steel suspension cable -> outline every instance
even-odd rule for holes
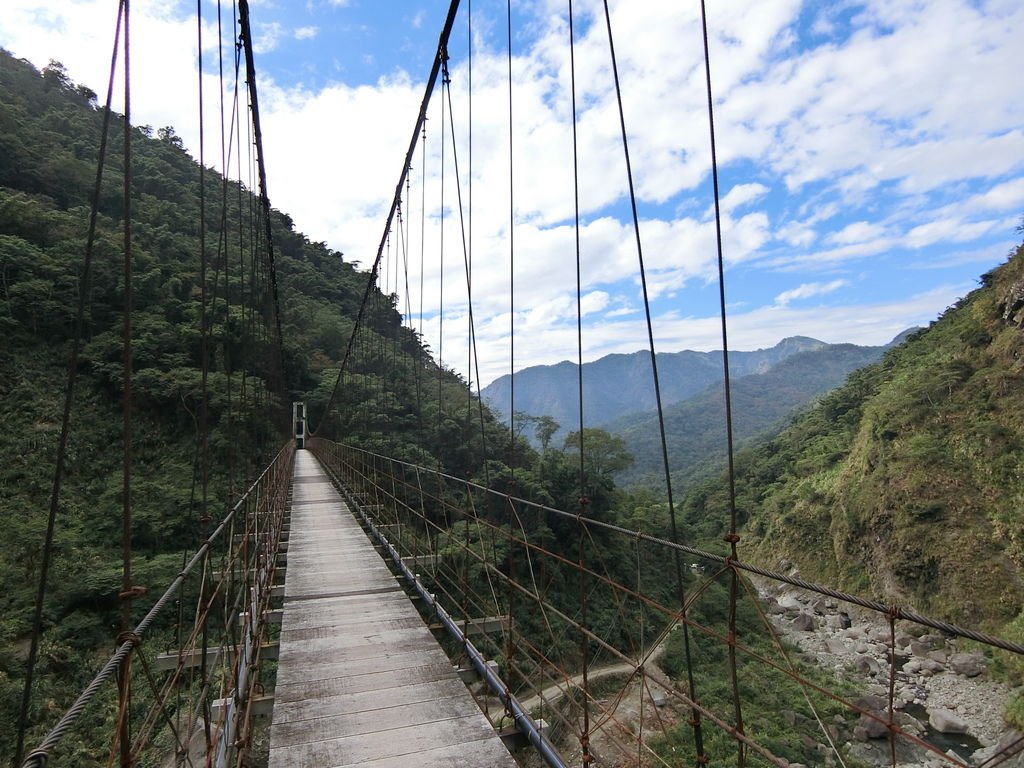
[[[417,411],[419,424],[422,428],[422,377],[424,365],[423,356],[423,324],[424,318],[425,264],[426,196],[426,144],[427,138],[425,120],[422,127],[420,182],[421,186],[420,227],[419,295],[417,341],[416,389],[417,397]]]
[[[132,202],[131,185],[132,179],[130,29],[130,1],[124,0],[123,71],[124,81],[123,208],[123,260],[124,304],[122,322],[122,372],[123,386],[122,455],[122,583],[120,595],[121,613],[119,644],[130,630],[132,615],[132,597],[135,590],[132,584],[132,427],[133,407],[132,384],[133,362],[132,327],[133,297],[132,240]],[[129,712],[131,697],[131,657],[129,653],[118,670],[118,682],[120,717],[119,739],[121,767],[128,768],[131,764],[131,721]]]
[[[587,597],[585,575],[585,526],[581,523],[588,501],[586,497],[583,364],[581,256],[580,235],[579,177],[574,14],[572,0],[568,1],[570,71],[572,119],[572,141],[576,299],[578,420],[579,480],[579,502],[577,523],[580,527],[578,544],[579,582],[578,586],[582,627],[587,627]],[[583,768],[588,768],[593,759],[590,750],[590,717],[588,668],[589,642],[585,631],[580,634],[580,648],[582,665],[583,709],[583,726],[580,738]]]
[[[678,542],[678,528],[671,476],[664,419],[664,413],[649,297],[640,231],[638,211],[624,113],[614,40],[608,3],[604,0],[603,5],[625,162],[633,227],[645,312],[645,317],[659,426],[659,433],[672,540]],[[697,700],[688,627],[684,621],[684,655],[686,664],[689,699]],[[699,761],[705,758],[702,730],[699,711],[695,706],[691,712],[697,757]],[[674,566],[679,603],[685,610],[686,596],[679,551],[674,553]]]
[[[336,398],[343,373],[347,368],[355,340],[364,318],[367,304],[375,283],[375,276],[379,268],[387,236],[390,230],[402,194],[402,190],[421,130],[425,125],[427,108],[443,61],[447,59],[448,42],[459,6],[459,0],[451,0],[446,20],[439,39],[436,55],[426,84],[423,98],[407,152],[403,161],[402,168],[375,258],[370,270],[360,307],[331,393],[315,429],[311,430],[310,435],[317,435],[326,421]],[[244,4],[247,0],[239,0],[240,4]]]
[[[444,268],[445,246],[444,240],[445,226],[445,219],[446,117],[443,98],[441,97],[439,106],[441,113],[440,148],[440,200],[439,223],[439,287],[437,377],[437,434],[438,443],[436,461],[438,470],[442,465],[441,442],[443,419],[443,384],[444,316]],[[447,67],[447,49],[441,52],[443,73],[442,78],[443,83],[448,78]]]
[[[29,713],[34,675],[42,629],[42,617],[45,601],[58,511],[70,432],[70,425],[84,325],[84,316],[93,258],[99,202],[106,157],[114,84],[124,10],[124,0],[120,0],[118,7],[106,96],[101,127],[96,174],[92,192],[83,265],[78,287],[78,298],[71,347],[68,358],[61,428],[55,460],[48,515],[33,614],[32,631],[18,722],[14,765],[21,764],[29,721]]]
[[[471,376],[475,357],[475,333],[472,312],[471,288],[473,235],[472,222],[473,207],[472,202],[473,178],[473,24],[472,0],[467,0],[467,94],[468,128],[467,132],[468,148],[467,208],[466,216],[468,229],[468,249],[466,243],[466,233],[463,234],[467,289],[468,319],[467,348],[467,377]],[[461,191],[461,178],[459,174],[454,131],[454,115],[452,115],[453,137],[453,153],[455,157],[455,176],[458,187]],[[467,389],[467,419],[472,419],[472,382]],[[446,90],[451,109],[450,85]],[[461,192],[460,192],[460,221],[462,217]],[[476,382],[479,389],[479,375],[476,375]]]
[[[231,115],[232,126],[227,127],[225,119],[223,29],[221,0],[217,0],[218,62],[219,106],[221,149],[221,197],[220,236],[218,242],[218,269],[223,265],[224,275],[224,317],[221,327],[220,346],[226,380],[226,414],[228,435],[234,437],[235,419],[233,403],[233,367],[228,340],[231,314],[231,291],[229,245],[228,187],[230,154],[229,138],[236,114]],[[236,465],[236,439],[229,439],[227,447],[228,492],[225,496],[225,504],[229,506],[234,488]],[[236,68],[235,77],[236,88],[238,72]]]
[[[196,0],[197,24],[197,71],[199,139],[199,188],[200,202],[199,243],[200,279],[200,347],[201,369],[199,435],[200,449],[200,512],[199,521],[200,531],[204,532],[210,520],[208,505],[209,477],[209,426],[208,407],[209,345],[206,224],[205,118],[203,72],[202,0]],[[203,686],[207,685],[208,637],[206,620],[202,624],[202,643],[199,670],[200,681]],[[207,753],[212,750],[212,732],[206,696],[202,698],[204,730]],[[202,604],[207,598],[205,578],[196,599]],[[208,569],[208,558],[204,558],[203,565],[204,575]],[[202,615],[202,611],[197,610],[197,616]]]
[[[454,169],[454,182],[456,188],[464,266],[466,277],[468,324],[469,322],[470,359],[474,366],[472,370],[476,378],[478,412],[485,484],[489,486],[489,476],[488,455],[482,399],[480,395],[480,379],[472,296],[472,268],[470,247],[467,243],[467,235],[466,220],[464,219],[458,157],[456,143],[450,86],[450,79],[447,75],[447,67],[445,67],[446,78],[445,85],[452,136],[452,153]],[[473,388],[471,383],[467,388],[470,406],[472,405]],[[471,127],[469,131],[470,137],[472,132]]]
[[[509,255],[509,305],[510,309],[509,350],[510,357],[509,370],[510,397],[507,417],[509,421],[510,464],[511,478],[515,482],[516,417],[515,410],[515,268],[514,173],[513,134],[512,29],[511,0],[506,0],[507,77],[508,103],[509,218],[508,223]],[[515,645],[513,641],[515,630],[515,591],[510,589],[508,595],[509,630],[504,654],[510,665],[515,664]],[[506,559],[507,575],[511,581],[515,575],[515,559],[511,547]],[[509,536],[513,533],[516,514],[515,503],[510,501],[508,518]]]
[[[729,544],[732,560],[738,560],[737,545],[739,541],[736,496],[733,417],[729,355],[720,195],[710,58],[710,51],[706,5],[705,0],[701,0],[701,20],[707,104],[715,218],[717,269],[718,275],[723,365],[723,380],[728,468],[727,472],[730,525],[726,540]],[[730,586],[729,624],[730,632],[729,659],[733,690],[736,727],[738,731],[743,732],[743,722],[739,689],[735,642],[737,628],[738,572],[733,568]],[[745,762],[744,742],[737,740],[738,764],[742,768]]]
[[[283,346],[283,338],[271,219],[271,210],[267,188],[265,158],[259,112],[255,66],[247,0],[238,0],[241,37],[245,54],[248,87],[256,153],[256,161],[259,181],[260,199],[264,220],[264,235],[266,240],[267,258],[277,350],[277,361],[280,368],[279,374],[281,379],[279,386],[283,392],[287,378]]]

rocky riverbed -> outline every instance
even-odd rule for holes
[[[986,674],[987,660],[981,651],[964,649],[963,643],[902,620],[896,624],[894,662],[896,669],[894,692],[896,721],[900,728],[968,765],[980,765],[997,752],[1023,737],[1007,729],[1001,715],[1012,689],[992,679]],[[887,720],[891,640],[889,623],[875,613],[843,605],[815,594],[783,585],[763,590],[773,623],[785,639],[799,648],[804,660],[835,671],[863,691],[854,704]],[[829,731],[836,744],[846,744],[850,755],[871,765],[892,766],[887,726],[871,718],[853,713],[830,724]],[[898,739],[897,764],[901,768],[947,766],[952,762],[907,740]],[[998,765],[1024,768],[1024,750]],[[823,764],[832,764],[823,746]]]

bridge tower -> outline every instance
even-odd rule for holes
[[[296,442],[296,449],[304,449],[307,436],[305,403],[301,401],[293,402],[293,432]]]

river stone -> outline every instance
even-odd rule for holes
[[[905,621],[900,623],[900,630],[909,636],[913,639],[916,639],[928,633],[928,628],[922,625],[911,622]]]
[[[849,629],[851,625],[851,620],[848,614],[842,612],[830,614],[826,617],[826,624],[831,628],[839,630]]]
[[[872,739],[878,739],[886,737],[889,732],[887,727],[884,722],[880,722],[865,714],[860,717],[857,728],[863,730],[867,738]],[[887,719],[887,713],[876,711],[871,713],[884,720]]]
[[[842,640],[835,638],[829,638],[825,640],[825,645],[828,652],[834,654],[843,654],[847,652],[847,646]]]
[[[858,655],[854,661],[855,668],[862,674],[866,674],[870,676],[877,676],[880,671],[880,667],[878,661],[869,655]]]
[[[972,756],[973,764],[980,765],[1006,750],[1010,749],[1019,739],[1024,738],[1024,733],[1010,730],[1004,733],[1000,738],[998,743],[976,751]],[[1024,751],[1000,765],[1006,768],[1024,768]]]
[[[925,732],[925,727],[921,722],[911,715],[905,712],[897,712],[897,721],[901,728],[905,731],[916,736],[923,736]]]
[[[966,723],[958,714],[947,709],[937,708],[928,708],[929,722],[930,726],[937,731],[943,733],[968,733],[968,727]]]
[[[794,612],[803,611],[803,603],[791,594],[787,594],[780,597],[778,601],[779,606],[787,611]]]
[[[886,627],[871,627],[868,632],[869,637],[874,640],[888,645],[890,638],[890,630]]]
[[[969,677],[974,677],[980,675],[984,669],[984,658],[983,654],[975,652],[976,653],[958,653],[954,654],[949,658],[948,663],[951,670],[956,673]]]
[[[867,694],[859,697],[853,701],[855,706],[862,710],[869,711],[884,711],[887,707],[887,697],[876,694]]]
[[[793,620],[793,629],[797,631],[803,631],[805,632],[812,631],[817,628],[817,622],[813,616],[807,613],[800,612]]]
[[[909,645],[910,653],[915,656],[924,657],[932,650],[931,646],[918,640],[919,641],[912,641]]]
[[[774,597],[769,596],[765,598],[767,605],[767,612],[771,615],[777,615],[786,613],[786,609],[780,605]]]

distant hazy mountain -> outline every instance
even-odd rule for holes
[[[766,371],[732,379],[732,394],[734,437],[738,445],[753,437],[768,435],[784,426],[787,418],[822,394],[842,384],[851,372],[877,361],[889,346],[864,347],[849,344],[827,345],[793,355]],[[666,436],[674,485],[681,486],[697,476],[721,469],[726,459],[724,385],[720,380],[698,394],[665,409]],[[606,429],[623,437],[635,459],[634,466],[616,478],[622,484],[646,484],[664,488],[663,462],[657,417],[654,411],[630,414],[606,425]],[[899,344],[905,337],[905,331],[888,346]]]
[[[630,354],[613,354],[583,365],[584,412],[587,426],[603,426],[629,413],[655,410],[655,402],[649,352],[640,351]],[[574,428],[578,421],[578,365],[566,361],[553,365],[531,367],[515,373],[515,410],[535,416],[551,416],[563,426],[562,434]],[[657,354],[663,404],[667,406],[693,396],[723,378],[722,351],[705,352],[685,351]],[[785,338],[770,349],[730,352],[730,372],[736,377],[765,372],[795,354],[827,347],[826,343],[807,337]],[[507,421],[511,411],[512,375],[504,375],[482,390],[482,395],[499,417]]]

